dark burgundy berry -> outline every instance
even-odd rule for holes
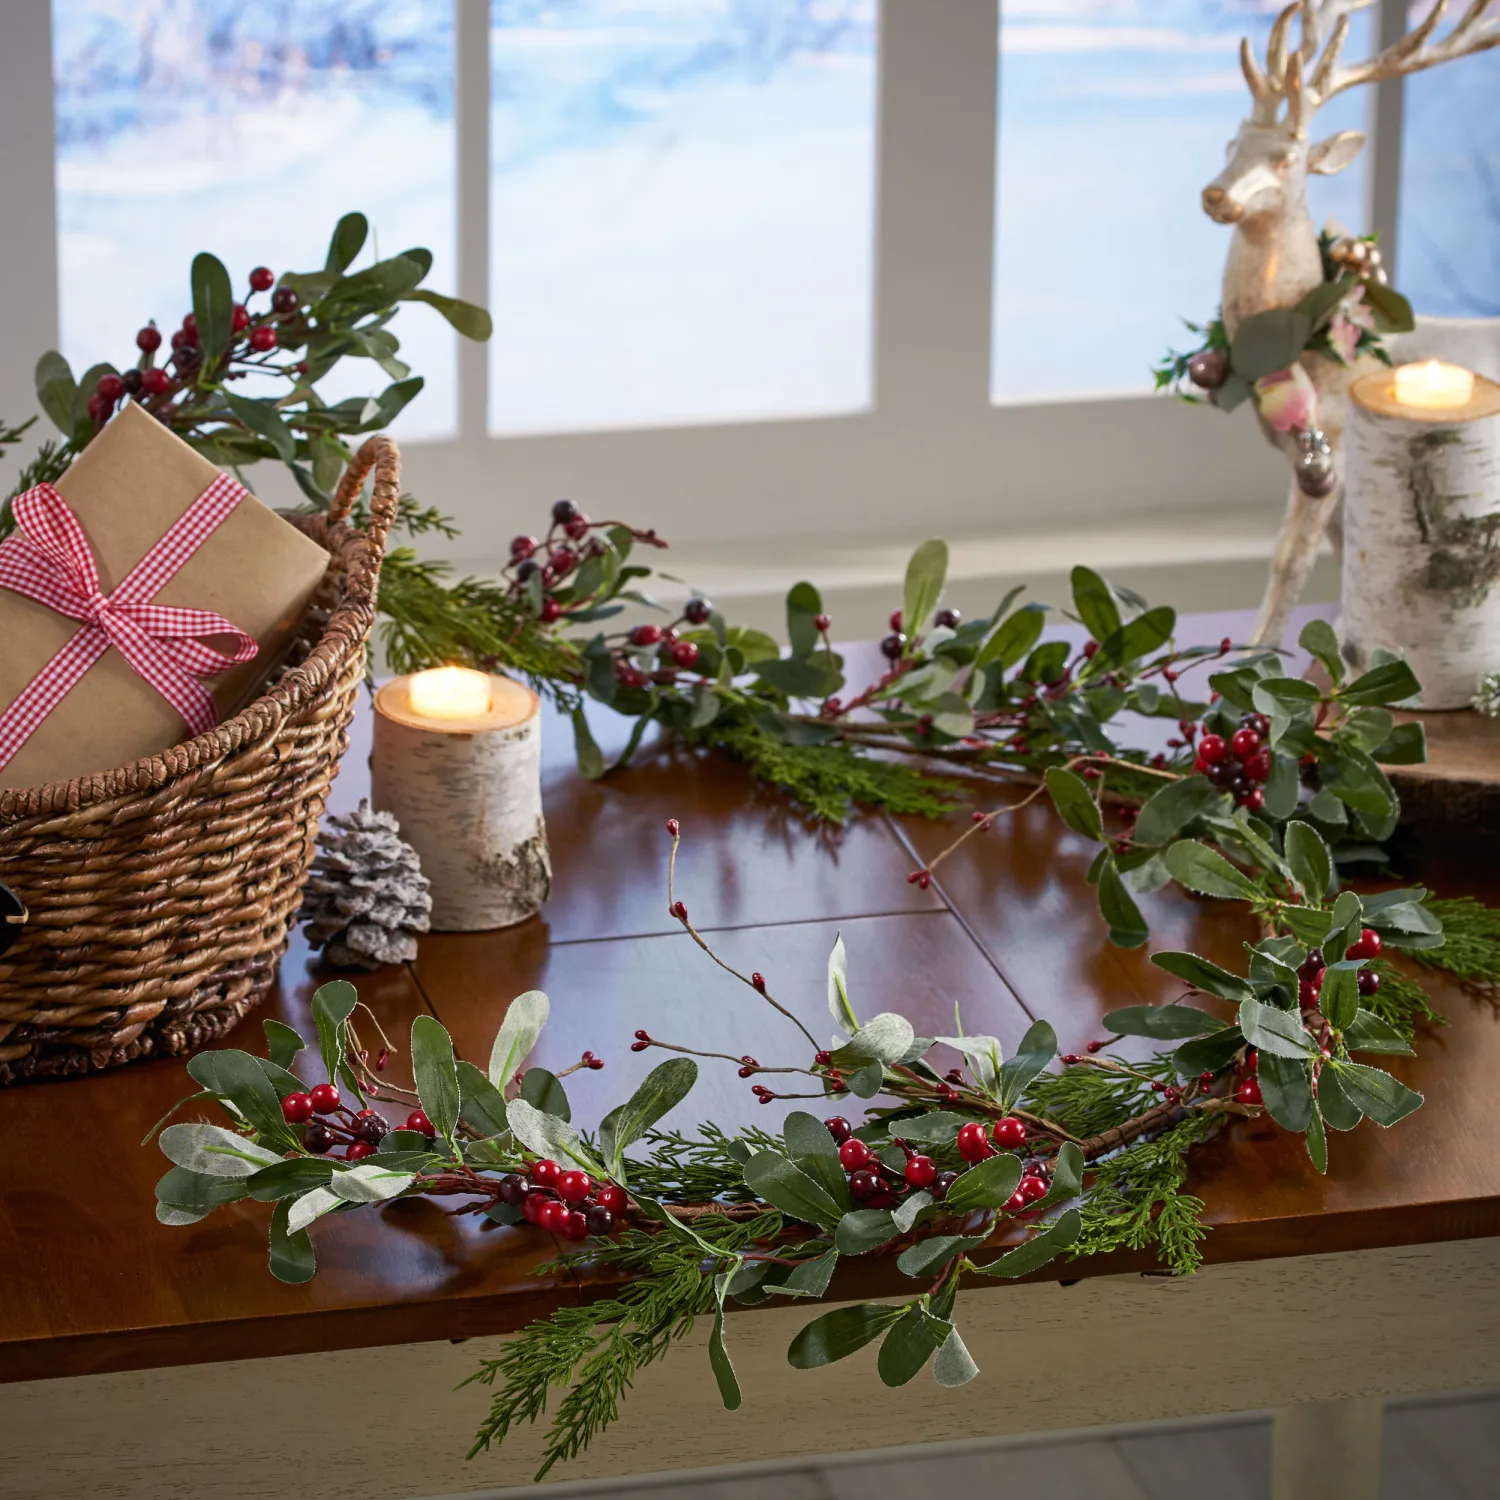
[[[500,1201],[505,1204],[513,1206],[520,1204],[527,1194],[527,1187],[524,1179],[517,1174],[511,1173],[500,1179],[497,1190]]]
[[[1363,997],[1372,997],[1379,991],[1381,981],[1378,973],[1369,969],[1361,969],[1358,974],[1357,985],[1359,995]]]
[[[150,353],[159,348],[162,342],[161,332],[153,324],[140,329],[136,336],[137,347],[144,352]]]
[[[704,625],[710,620],[713,607],[710,601],[700,596],[689,599],[684,609],[684,616],[688,622],[696,626]]]
[[[957,629],[961,623],[961,616],[959,611],[953,608],[946,607],[936,612],[935,621],[936,626],[952,629]]]
[[[1327,961],[1321,949],[1314,948],[1310,950],[1297,970],[1300,979],[1311,980],[1323,972],[1327,965]]]
[[[316,1154],[322,1154],[328,1151],[334,1143],[333,1134],[325,1122],[315,1119],[307,1124],[304,1132],[303,1143],[306,1150]]]
[[[181,372],[185,373],[197,368],[201,360],[201,352],[195,344],[185,342],[176,348],[173,358],[173,364]]]
[[[905,1165],[904,1172],[905,1181],[914,1188],[928,1188],[937,1178],[937,1166],[929,1156],[919,1154],[909,1158]]]
[[[124,371],[120,377],[124,386],[125,392],[133,396],[139,392],[142,382],[142,373],[139,369],[132,367]]]
[[[943,1201],[952,1185],[958,1179],[958,1173],[951,1171],[943,1171],[934,1178],[929,1190],[935,1201]]]
[[[293,1092],[282,1098],[282,1109],[285,1120],[292,1124],[302,1124],[308,1122],[313,1116],[313,1107],[311,1099],[307,1093]]]
[[[156,395],[164,393],[171,386],[171,378],[165,370],[158,367],[152,367],[141,372],[141,388],[147,395]]]
[[[249,284],[254,291],[267,291],[273,286],[275,279],[274,274],[269,267],[261,266],[253,269],[249,274]]]
[[[880,650],[887,659],[894,661],[900,660],[905,651],[906,641],[905,636],[898,632],[893,632],[885,637],[880,644]]]
[[[410,1113],[405,1124],[406,1129],[419,1133],[425,1136],[431,1136],[435,1134],[434,1128],[425,1111],[418,1109]]]
[[[882,1185],[876,1173],[868,1169],[861,1169],[852,1174],[849,1184],[851,1196],[857,1201],[867,1201],[879,1192]]]
[[[1187,373],[1193,384],[1203,390],[1216,390],[1224,384],[1229,372],[1229,361],[1224,351],[1216,348],[1205,348],[1191,356],[1187,365]]]
[[[249,343],[252,350],[261,353],[268,352],[276,348],[278,340],[277,331],[269,325],[261,325],[252,330],[249,337]]]
[[[282,315],[294,313],[299,309],[300,301],[298,294],[294,289],[284,286],[277,289],[272,296],[272,306],[275,312]]]
[[[613,1212],[599,1204],[588,1209],[585,1215],[587,1234],[597,1237],[607,1236],[612,1230],[615,1222]]]
[[[843,1117],[834,1116],[827,1119],[825,1123],[835,1143],[841,1146],[852,1136],[852,1128],[848,1120]]]
[[[539,571],[539,564],[533,558],[525,558],[516,565],[516,578],[523,582]]]
[[[846,1171],[856,1171],[867,1166],[873,1154],[870,1148],[864,1141],[852,1136],[843,1141],[839,1147],[839,1156],[841,1164]]]
[[[677,666],[684,669],[691,669],[697,662],[699,654],[699,647],[691,641],[679,641],[671,647],[671,658]]]
[[[579,516],[578,507],[569,499],[559,499],[552,507],[551,514],[553,522],[559,525],[565,525]]]
[[[326,1115],[336,1110],[340,1103],[339,1091],[330,1083],[321,1083],[310,1089],[310,1099],[312,1107],[317,1113]]]
[[[357,1116],[356,1132],[361,1139],[373,1145],[378,1145],[387,1133],[389,1128],[384,1120],[371,1112],[361,1112],[362,1118]]]

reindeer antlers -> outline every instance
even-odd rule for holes
[[[1500,0],[1473,0],[1450,32],[1436,45],[1428,45],[1446,12],[1447,0],[1436,0],[1425,19],[1396,42],[1363,62],[1339,70],[1337,62],[1348,34],[1350,14],[1371,4],[1372,0],[1294,0],[1277,15],[1268,38],[1265,69],[1259,68],[1249,38],[1241,39],[1240,62],[1253,100],[1251,120],[1259,125],[1275,125],[1281,101],[1287,104],[1285,123],[1297,134],[1303,134],[1313,113],[1335,95],[1350,88],[1409,74],[1500,45],[1500,8],[1485,22],[1485,13],[1500,5]],[[1300,17],[1300,46],[1294,51],[1287,50],[1290,27]],[[1333,24],[1324,44],[1324,25],[1332,18]]]

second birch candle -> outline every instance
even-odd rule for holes
[[[506,678],[448,666],[385,683],[376,694],[372,782],[373,806],[396,815],[403,836],[417,851],[432,894],[432,929],[442,931],[478,931],[513,925],[538,911],[550,892],[551,868],[541,804],[539,699],[529,689]]]
[[[1415,706],[1425,709],[1467,708],[1482,675],[1500,666],[1500,386],[1473,373],[1434,363],[1363,375],[1351,385],[1341,622],[1345,654],[1361,670],[1377,647],[1405,656],[1423,687]]]

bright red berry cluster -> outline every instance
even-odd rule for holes
[[[1198,741],[1193,771],[1207,776],[1215,785],[1233,794],[1237,804],[1252,812],[1259,812],[1264,804],[1263,784],[1270,778],[1272,767],[1269,745],[1270,721],[1264,714],[1252,713],[1243,716],[1239,727],[1227,742],[1220,734],[1206,733]],[[1196,726],[1187,725],[1185,729],[1191,739]]]
[[[610,1182],[595,1183],[586,1171],[564,1168],[549,1158],[532,1162],[527,1178],[511,1173],[501,1179],[496,1189],[501,1203],[520,1207],[524,1221],[573,1241],[608,1235],[629,1204],[624,1189]]]
[[[337,1087],[327,1082],[314,1085],[309,1091],[288,1093],[282,1100],[282,1116],[291,1125],[303,1126],[302,1144],[308,1152],[323,1155],[342,1145],[344,1159],[356,1161],[374,1153],[391,1128],[377,1112],[367,1107],[352,1112],[343,1104]],[[408,1118],[407,1129],[419,1128],[412,1123],[420,1118],[424,1134],[433,1135],[431,1124],[420,1110]]]

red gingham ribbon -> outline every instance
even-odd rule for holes
[[[6,766],[53,709],[112,645],[135,671],[178,711],[194,734],[204,733],[218,722],[217,706],[200,679],[254,659],[258,644],[226,618],[211,611],[157,606],[149,603],[248,493],[231,477],[221,474],[176,521],[110,595],[102,595],[96,561],[83,529],[64,499],[50,484],[41,484],[17,497],[12,508],[19,529],[0,545],[0,585],[84,623],[0,717],[0,768]],[[230,636],[236,645],[230,653],[211,648],[198,637]]]

